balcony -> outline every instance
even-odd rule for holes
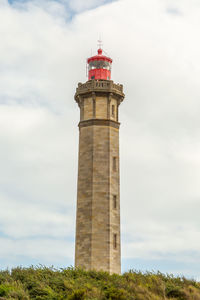
[[[82,96],[81,95],[90,93],[95,92],[103,92],[116,94],[121,97],[124,98],[123,87],[123,85],[113,83],[113,81],[105,80],[90,80],[85,83],[78,83],[78,86],[76,90],[75,98],[75,100],[78,95]]]

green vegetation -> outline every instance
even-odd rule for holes
[[[156,274],[149,272],[145,273],[134,271],[127,272],[122,275],[110,275],[106,272],[86,271],[79,269],[75,269],[71,268],[58,270],[53,268],[40,267],[32,268],[16,268],[9,271],[0,271],[0,300],[9,299],[13,299],[26,300],[30,299],[45,300],[82,300],[86,299],[101,300],[159,300],[163,299],[167,300],[171,299],[188,300],[200,300],[200,283],[193,280],[189,280],[183,277],[174,277],[171,275],[165,275],[161,273]]]

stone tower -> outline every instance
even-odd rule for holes
[[[108,57],[102,55],[102,49],[98,49],[98,55],[88,58],[88,82],[81,84],[80,82],[76,90],[75,99],[80,109],[79,136],[79,154],[78,177],[77,209],[76,226],[75,266],[85,268],[87,271],[93,269],[106,271],[110,273],[121,273],[121,256],[120,233],[120,193],[119,170],[119,128],[120,124],[118,118],[119,105],[124,100],[123,86],[115,83],[110,80],[112,60]]]

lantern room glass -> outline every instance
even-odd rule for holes
[[[89,64],[89,71],[95,69],[105,69],[111,71],[111,63],[107,62],[109,61],[98,60],[94,60],[96,61],[91,61]]]

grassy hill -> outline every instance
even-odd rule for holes
[[[64,299],[71,300],[94,299],[127,300],[162,300],[160,299],[200,300],[200,283],[180,277],[174,277],[171,275],[165,275],[161,273],[144,273],[132,271],[125,273],[121,276],[117,275],[110,275],[104,272],[91,271],[87,272],[79,269],[76,270],[72,268],[57,270],[53,268],[40,267],[32,268],[16,268],[11,271],[0,271],[0,300],[7,299],[17,299],[24,300],[28,299],[49,300],[59,300]]]

